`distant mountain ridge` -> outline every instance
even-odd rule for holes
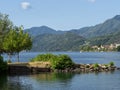
[[[30,35],[35,37],[36,36],[44,34],[60,34],[64,32],[62,31],[57,31],[47,26],[41,26],[39,27],[33,27],[29,29],[25,29],[25,32],[28,32]]]
[[[120,15],[116,15],[116,16],[112,18],[107,20],[104,22],[100,24],[98,24],[94,26],[81,28],[79,29],[74,29],[67,31],[58,31],[47,26],[35,27],[33,27],[29,29],[24,30],[24,31],[29,33],[33,38],[33,46],[32,51],[73,51],[79,50],[79,46],[83,44],[85,44],[86,41],[88,41],[92,44],[90,45],[95,45],[115,43],[120,43]]]
[[[120,30],[120,15],[116,15],[116,16],[112,18],[107,20],[104,22],[100,24],[94,25],[96,26],[85,27],[78,29],[74,29],[66,31],[58,31],[47,26],[35,27],[29,28],[31,29],[29,29],[24,30],[30,34],[30,35],[35,36],[42,34],[62,34],[69,31],[75,33],[79,34],[81,36],[89,38],[92,37],[101,36],[109,34],[116,32],[119,32]]]
[[[94,26],[81,28],[82,29],[76,29],[70,31],[76,33],[77,33],[81,35],[82,36],[89,38],[92,37],[101,36],[114,33],[117,32],[119,32],[120,30],[120,15],[117,15],[111,19],[106,20],[104,23],[98,24]]]

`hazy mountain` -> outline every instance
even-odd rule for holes
[[[84,44],[85,41],[89,41],[92,45],[108,44],[115,43],[120,43],[120,15],[116,15],[116,16],[112,18],[107,20],[103,23],[93,26],[89,27],[85,27],[80,29],[74,29],[67,31],[58,31],[53,29],[46,26],[37,27],[33,27],[29,29],[25,30],[25,32],[28,32],[32,37],[33,35],[33,46],[32,51],[72,51],[79,50],[79,46],[83,44]]]
[[[70,31],[81,35],[82,36],[89,38],[92,37],[101,36],[114,33],[117,32],[119,32],[120,30],[120,15],[117,15],[111,19],[106,20],[105,22],[94,26],[81,28],[82,29],[74,29]]]
[[[84,44],[85,39],[82,37],[78,35],[73,33],[67,32],[67,33],[56,35],[58,34],[43,34],[38,36],[34,38],[33,42],[33,46],[32,51],[77,51],[79,50],[79,46],[83,44]]]
[[[88,37],[86,38],[92,37],[101,36],[114,33],[115,32],[119,32],[120,30],[120,15],[116,15],[116,16],[112,18],[105,21],[105,22],[94,26],[81,28],[80,29],[76,29],[68,30],[71,32],[73,32],[80,35],[84,37]],[[28,32],[30,35],[35,36],[42,34],[62,34],[68,31],[59,31],[58,31],[49,27],[45,26],[40,26],[42,27],[33,27],[29,29],[26,29],[25,32]]]
[[[94,38],[90,38],[89,41],[91,45],[105,45],[105,44],[109,45],[115,43],[120,43],[120,32],[116,32],[118,33],[115,33],[107,35],[96,37]]]
[[[47,26],[42,26],[40,27],[33,27],[29,29],[26,29],[25,32],[28,32],[31,36],[35,36],[33,37],[43,34],[60,34],[64,32],[60,31],[57,31]]]

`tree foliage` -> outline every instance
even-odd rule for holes
[[[2,43],[6,34],[7,34],[11,27],[12,29],[12,25],[13,26],[11,21],[9,20],[8,15],[5,14],[1,14],[0,12],[0,54],[4,52],[3,45],[3,43]]]
[[[21,27],[19,27],[17,28],[11,29],[7,34],[4,39],[3,46],[4,44],[4,49],[9,55],[9,56],[13,54],[13,53],[17,53],[18,55],[18,63],[19,61],[19,52],[23,50],[27,50],[31,49],[32,45],[32,41],[31,38],[28,33],[24,33]]]

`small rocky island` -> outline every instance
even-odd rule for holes
[[[32,59],[31,62],[23,63],[10,63],[8,64],[8,68],[9,74],[36,74],[42,72],[63,72],[67,73],[68,72],[77,73],[81,73],[96,72],[105,72],[117,70],[120,70],[120,68],[116,67],[114,63],[115,62],[110,62],[107,64],[100,64],[96,63],[92,64],[76,64],[72,61],[70,57],[66,55],[60,55],[46,54],[42,54],[40,55],[39,55]]]
[[[117,66],[112,65],[112,62],[108,64],[96,64],[98,63],[94,64],[74,64],[74,66],[70,68],[60,69],[53,69],[51,68],[49,63],[47,62],[34,62],[30,63],[14,63],[8,64],[9,68],[8,69],[10,74],[36,74],[42,72],[66,72],[64,73],[70,72],[75,73],[79,73],[83,72],[81,73],[96,72],[105,72],[117,70],[120,70],[120,68],[116,67]]]

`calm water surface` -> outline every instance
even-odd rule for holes
[[[42,73],[35,75],[30,75],[14,76],[10,76],[0,75],[0,90],[120,90],[120,71],[114,71],[116,72],[111,72],[93,73]],[[76,52],[53,52],[51,53],[58,54],[66,54],[70,56],[73,60],[74,62],[79,63],[109,63],[110,61],[114,61],[117,66],[120,66],[120,53],[116,52],[103,52],[99,53],[87,52],[82,53]],[[38,52],[36,53],[21,53],[20,55],[21,59],[19,59],[23,62],[25,62],[29,61],[29,59],[34,57],[39,54]],[[13,58],[14,62],[16,59],[15,55]],[[7,58],[7,56],[3,56],[5,57],[6,60]]]

